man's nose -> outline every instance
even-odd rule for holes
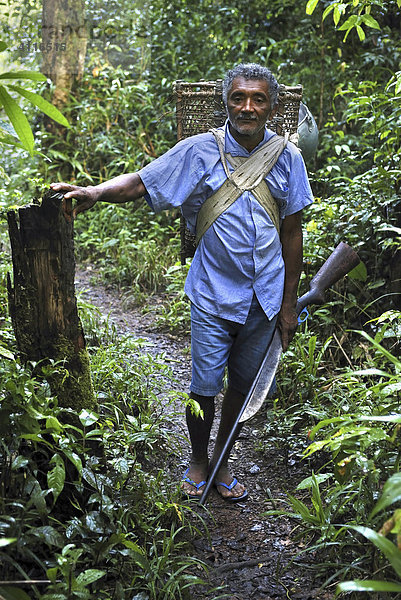
[[[252,99],[250,98],[245,98],[242,107],[242,111],[245,112],[253,112],[254,108],[253,106]]]

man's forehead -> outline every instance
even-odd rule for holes
[[[241,91],[256,93],[262,93],[269,97],[269,89],[268,82],[263,79],[247,79],[241,76],[237,76],[233,81],[229,91],[230,94],[236,91]]]

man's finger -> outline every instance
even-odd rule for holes
[[[79,200],[72,212],[72,216],[74,220],[78,214],[87,210],[91,207],[91,203],[87,200],[86,201],[82,200],[80,202]]]
[[[78,186],[73,186],[73,185],[62,182],[54,182],[49,184],[51,185],[50,186],[53,190],[58,191],[64,191],[62,190],[70,191],[77,187]]]

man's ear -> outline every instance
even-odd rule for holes
[[[271,111],[269,116],[268,119],[271,120],[272,120],[277,113],[278,109],[278,105],[276,105]]]

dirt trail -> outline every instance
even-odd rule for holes
[[[313,578],[307,563],[312,560],[310,555],[296,557],[303,548],[303,543],[297,539],[294,522],[275,516],[263,516],[264,512],[283,505],[286,490],[292,491],[305,475],[300,472],[299,460],[290,460],[288,452],[267,443],[261,436],[265,414],[263,408],[258,415],[245,425],[232,453],[231,468],[239,480],[247,485],[249,497],[246,503],[230,504],[221,499],[215,490],[211,492],[208,505],[211,514],[206,520],[211,538],[211,543],[206,539],[194,539],[194,554],[208,565],[210,582],[215,586],[226,585],[225,593],[230,600],[328,600],[334,597],[334,593],[323,592]],[[146,348],[148,352],[156,354],[166,351],[166,358],[183,391],[188,391],[190,378],[189,338],[155,332],[151,314],[143,315],[139,309],[124,309],[122,298],[118,291],[92,284],[93,274],[92,270],[78,270],[76,277],[76,286],[83,298],[109,315],[118,332],[147,339],[152,345]],[[203,600],[214,596],[207,596],[207,590],[198,590],[192,595],[193,600]],[[177,477],[183,472],[185,463],[174,465],[172,476]],[[187,432],[183,416],[175,425],[181,434]],[[219,418],[219,402],[217,402],[217,423]],[[216,433],[215,427],[212,432],[212,442]]]

